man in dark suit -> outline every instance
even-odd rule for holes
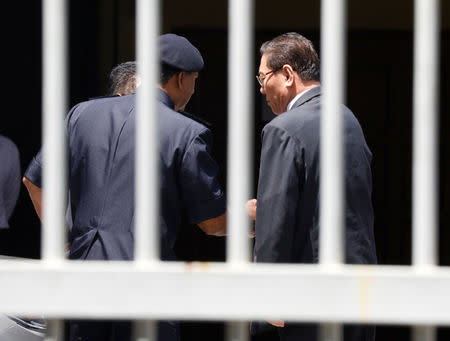
[[[256,236],[254,256],[256,262],[290,263],[318,263],[319,235],[320,129],[321,94],[319,70],[319,58],[311,42],[297,33],[286,33],[263,44],[260,50],[261,58],[257,79],[272,111],[278,116],[266,125],[262,133],[262,147],[257,199],[248,203],[250,210],[256,213]],[[361,128],[356,118],[348,108],[342,105],[344,123],[345,151],[345,229],[346,262],[354,264],[376,264],[376,255],[373,228],[373,212],[371,200],[372,182],[370,163],[372,155],[367,145]],[[277,326],[281,340],[316,340],[317,326],[313,324],[298,324],[272,320],[272,324]],[[344,327],[344,340],[374,340],[375,331],[373,327],[359,326]]]

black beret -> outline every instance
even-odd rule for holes
[[[204,64],[203,59],[198,49],[189,42],[186,38],[170,33],[159,36],[160,57],[160,61],[180,70],[190,72],[198,72],[203,68]]]

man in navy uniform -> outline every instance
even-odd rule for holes
[[[133,252],[135,116],[135,93],[130,95],[102,98],[78,104],[71,109],[67,118],[67,131],[69,150],[70,171],[69,178],[70,205],[73,224],[70,233],[70,259],[93,260],[132,260]],[[226,210],[224,194],[217,180],[218,167],[210,155],[212,138],[211,133],[205,126],[178,113],[187,103],[194,92],[195,81],[204,64],[201,54],[186,38],[172,34],[166,34],[159,37],[161,68],[161,78],[159,84],[159,116],[160,196],[161,212],[160,216],[161,256],[162,260],[177,260],[173,248],[183,215],[209,235],[223,236],[226,232]],[[130,323],[111,321],[71,321],[70,326],[70,340],[121,340],[130,340]],[[39,153],[29,165],[23,180],[36,207],[40,207],[41,195],[40,181],[41,167],[41,157]],[[159,340],[179,340],[179,327],[177,323],[167,321],[160,323]]]
[[[9,227],[8,221],[12,214],[19,196],[20,190],[20,177],[21,177],[19,152],[15,144],[8,138],[0,135],[0,211],[0,229],[4,229]]]
[[[254,257],[256,262],[289,263],[318,263],[319,244],[320,128],[321,96],[319,69],[319,58],[311,42],[297,33],[285,33],[261,45],[261,59],[257,78],[268,104],[277,117],[264,127],[262,134],[262,145],[257,200],[251,200],[248,204],[251,212],[256,213],[255,231],[256,235]],[[345,157],[345,232],[346,262],[354,264],[376,264],[376,255],[373,228],[373,212],[371,200],[372,180],[370,164],[372,155],[367,145],[361,128],[356,118],[348,108],[342,105],[344,125]],[[298,324],[279,321],[271,321],[277,327],[281,340],[316,340],[317,327],[312,324]],[[361,326],[345,326],[344,331],[344,340],[365,341],[374,340],[375,333],[373,327]]]

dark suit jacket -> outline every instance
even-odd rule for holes
[[[256,223],[255,262],[304,263],[317,263],[319,254],[320,129],[321,91],[318,87],[307,92],[296,101],[291,110],[278,116],[266,125],[262,133],[262,145],[260,171],[257,197],[258,201]],[[371,200],[372,180],[370,164],[372,155],[366,143],[361,127],[352,112],[347,107],[342,106],[345,131],[345,236],[346,262],[354,264],[376,264],[376,255],[373,228],[373,212]],[[306,330],[300,325],[294,335],[298,338]],[[287,332],[289,328],[288,324],[283,333]],[[370,337],[356,340],[370,340]]]

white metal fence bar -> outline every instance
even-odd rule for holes
[[[322,0],[321,27],[321,80],[322,88],[321,147],[320,160],[321,164],[320,217],[319,260],[321,264],[331,264],[342,263],[344,258],[343,217],[344,202],[343,169],[344,162],[343,129],[341,105],[344,98],[344,77],[345,71],[344,60],[345,42],[344,33],[346,4],[345,0]]]
[[[46,331],[46,335],[44,339],[44,341],[61,341],[63,336],[63,325],[62,321],[58,320],[50,320],[48,321],[47,322]]]
[[[437,148],[438,132],[438,94],[439,26],[439,0],[416,0],[414,4],[415,15],[414,32],[414,76],[413,99],[413,201],[412,209],[413,233],[412,262],[414,267],[425,267],[434,266],[438,263],[437,256],[437,229],[438,195],[437,191],[438,175],[438,152]],[[412,338],[415,341],[431,341],[436,340],[436,328],[432,326],[414,326]]]
[[[253,38],[253,0],[229,0],[229,19],[228,56],[229,60],[228,83],[229,102],[228,109],[228,167],[227,194],[229,211],[227,229],[228,236],[227,249],[227,261],[233,263],[248,262],[250,253],[250,243],[247,235],[250,224],[245,208],[245,203],[250,197],[251,171],[253,167],[251,155],[252,137],[252,121],[253,113],[251,85],[251,72],[254,68],[252,56]]]
[[[66,142],[64,128],[64,120],[67,108],[66,103],[67,90],[66,45],[67,37],[66,28],[67,20],[65,0],[46,0],[42,3],[43,17],[43,36],[42,40],[43,50],[43,163],[43,227],[42,231],[41,256],[44,262],[49,265],[55,265],[64,261],[65,255],[65,209],[67,195],[66,188],[66,175],[67,171],[66,156]],[[49,327],[47,331],[46,341],[59,341],[62,334],[62,322],[58,320],[49,321]]]
[[[159,0],[138,0],[136,4],[136,37],[137,73],[141,79],[141,88],[137,92],[136,114],[135,195],[135,264],[139,266],[160,261],[160,252],[159,237],[160,233],[159,224],[159,152],[157,100],[157,84],[159,76],[159,62],[158,45],[160,4]],[[141,320],[134,323],[134,339],[138,341],[152,341],[157,340],[156,321]]]
[[[64,120],[66,113],[66,37],[66,2],[62,0],[44,0],[43,5],[43,190],[43,227],[42,234],[42,259],[47,262],[55,262],[64,260],[65,228],[65,218],[64,214],[67,195],[66,190],[66,143],[64,129]]]
[[[325,323],[320,326],[319,335],[320,340],[325,341],[342,341],[343,337],[342,331],[342,327],[338,324],[329,323]]]
[[[352,322],[394,324],[450,325],[450,295],[442,295],[450,286],[450,267],[436,267],[424,272],[418,272],[410,266],[364,266],[348,265],[333,272],[324,271],[315,265],[250,264],[243,270],[223,263],[203,264],[166,263],[137,270],[127,262],[118,263],[74,262],[60,267],[42,268],[39,262],[1,261],[0,266],[0,282],[2,286],[0,293],[0,313],[30,315],[42,314],[48,318],[70,317],[75,318],[175,319],[210,320],[255,320],[282,319],[287,321]],[[103,288],[93,292],[92,288]]]
[[[415,341],[421,341],[436,340],[436,328],[431,326],[414,326],[413,329],[413,335],[412,340]]]
[[[134,340],[139,341],[147,341],[158,340],[157,337],[157,325],[155,321],[141,320],[139,320],[135,322],[134,334]]]
[[[344,211],[345,207],[344,198],[344,162],[343,123],[341,105],[344,99],[344,91],[345,83],[344,79],[345,69],[344,59],[345,43],[345,34],[346,0],[322,0],[321,5],[321,84],[323,93],[320,136],[321,134],[320,173],[321,182],[320,191],[320,221],[319,244],[319,262],[324,266],[339,264],[343,262],[345,257],[344,238]],[[342,326],[332,323],[321,325],[319,337],[321,341],[334,340],[338,341],[342,339]]]
[[[135,206],[135,262],[155,261],[159,260],[159,195],[158,162],[159,158],[158,121],[156,106],[157,84],[159,63],[154,61],[159,61],[157,37],[159,30],[159,0],[139,0],[136,7],[137,27],[137,53],[138,73],[141,78],[141,87],[137,90],[136,137]]]
[[[247,322],[243,322],[239,321],[239,322],[234,321],[232,322],[228,322],[227,324],[226,335],[226,340],[233,341],[248,341],[249,339],[249,326]]]
[[[426,265],[437,265],[437,248],[436,241],[438,200],[437,195],[437,138],[438,106],[437,101],[439,89],[438,84],[438,37],[439,19],[438,0],[415,0],[414,56],[414,67],[413,120],[414,124],[413,137],[413,264],[417,266]]]

